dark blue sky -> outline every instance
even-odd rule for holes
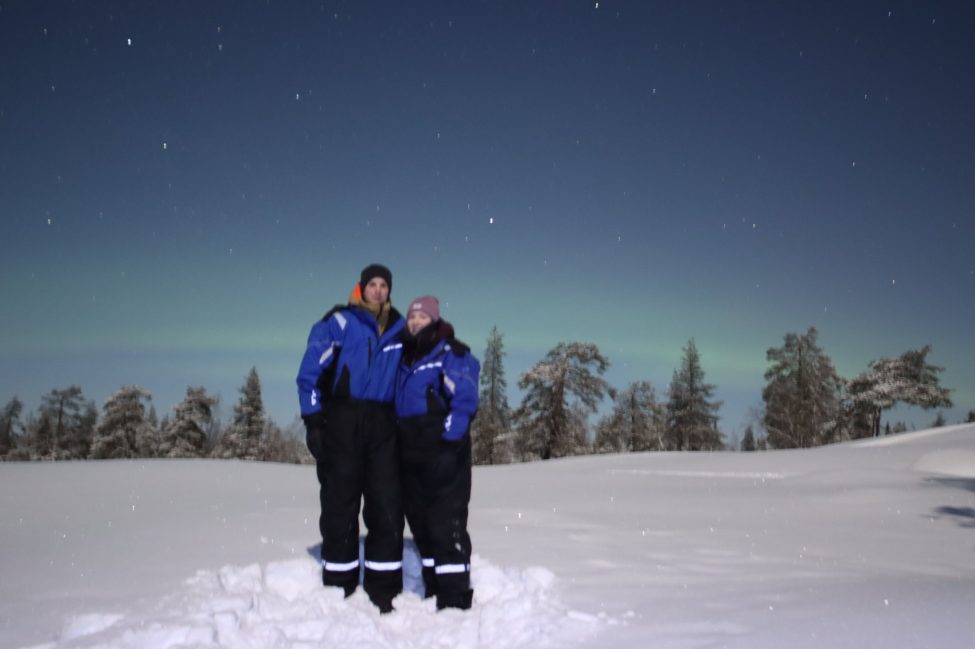
[[[957,403],[946,417],[954,422],[975,406],[975,254],[975,38],[975,5],[969,2],[426,2],[6,2],[0,2],[0,300],[0,401],[19,396],[32,410],[49,389],[77,383],[99,404],[119,386],[135,382],[150,390],[161,415],[193,384],[221,394],[225,418],[251,365],[260,371],[269,412],[284,425],[298,412],[293,380],[310,324],[335,302],[343,302],[364,264],[381,261],[394,269],[394,305],[422,293],[438,294],[459,335],[479,351],[492,324],[505,334],[509,383],[559,341],[595,341],[612,362],[611,383],[652,380],[662,397],[689,337],[695,337],[709,381],[718,384],[723,430],[740,432],[761,400],[766,349],[813,325],[840,372],[850,379],[874,359],[929,344]],[[926,425],[936,414],[906,411],[895,416]]]

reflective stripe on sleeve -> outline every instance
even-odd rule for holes
[[[402,343],[395,343],[397,344],[392,344],[388,345],[382,349],[383,352],[387,352],[402,348],[403,347]]]
[[[399,570],[402,568],[402,561],[379,562],[375,561],[365,560],[365,569],[383,572]]]
[[[319,365],[324,365],[331,357],[333,353],[334,345],[332,345],[323,352],[319,360]]]
[[[435,563],[435,562],[433,558],[423,558],[422,561],[422,566],[426,568],[430,568],[434,567]]]

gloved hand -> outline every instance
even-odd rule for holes
[[[309,415],[302,416],[306,429],[306,444],[313,457],[318,461],[321,461],[322,447],[322,443],[321,439],[324,434],[326,423],[326,419],[324,413],[320,411]]]

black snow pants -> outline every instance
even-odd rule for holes
[[[359,582],[360,567],[359,550],[359,524],[360,502],[367,533],[364,544],[364,589],[372,601],[383,611],[392,610],[392,599],[402,591],[402,551],[404,522],[400,492],[396,426],[393,404],[353,400],[336,400],[328,403],[326,421],[318,439],[317,474],[320,485],[323,584],[343,588],[347,596],[354,592]]]
[[[436,595],[437,607],[470,608],[473,594],[470,584],[471,541],[467,528],[469,503],[471,492],[471,445],[469,435],[453,443],[442,439],[444,416],[432,414],[400,419],[401,476],[403,487],[404,511],[423,563],[422,574],[427,598]]]

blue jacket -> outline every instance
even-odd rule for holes
[[[435,345],[433,350],[411,365],[401,363],[397,374],[395,402],[397,416],[402,418],[430,414],[431,406],[446,413],[444,420],[442,438],[452,441],[459,440],[466,434],[478,407],[479,362],[466,348],[452,349],[450,340],[442,340]],[[428,395],[434,399],[433,405],[428,399]]]
[[[395,309],[390,310],[389,323],[381,337],[376,319],[365,309],[349,307],[331,313],[312,327],[296,380],[301,412],[304,417],[321,411],[323,399],[346,398],[390,403],[393,399],[394,383],[402,352],[402,344],[397,338],[406,322]]]

